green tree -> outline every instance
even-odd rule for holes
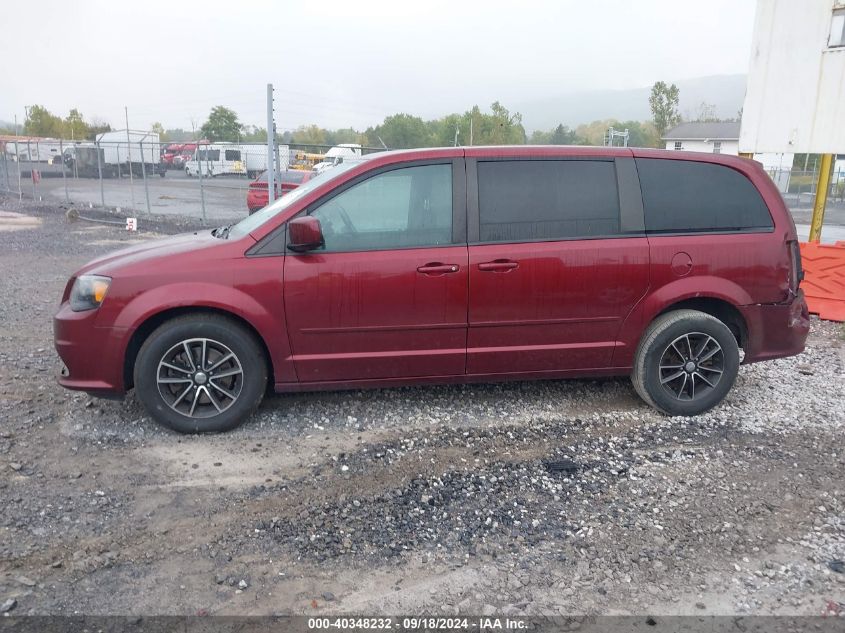
[[[457,139],[457,145],[468,145],[470,138],[470,118],[472,115],[472,111],[461,115],[456,113],[444,116],[439,119],[427,122],[426,127],[428,128],[430,141],[431,146],[445,147],[455,145],[456,130],[458,134]],[[474,137],[473,144],[480,144]]]
[[[577,127],[576,132],[582,144],[596,146],[600,146],[604,145],[606,135],[609,127],[619,127],[619,122],[615,119],[607,119],[593,121],[587,124],[582,124]]]
[[[570,145],[577,144],[578,137],[575,131],[564,125],[560,124],[551,134],[549,138],[549,144],[554,145]]]
[[[326,130],[326,138],[327,144],[334,145],[345,143],[358,143],[364,145],[368,143],[367,138],[365,135],[351,128],[340,128],[342,129],[330,130]]]
[[[678,109],[679,99],[679,90],[675,84],[668,86],[662,81],[658,81],[653,85],[649,99],[650,106],[653,118],[653,122],[660,138],[664,136],[667,131],[679,123],[681,119]]]
[[[540,130],[534,130],[528,140],[528,143],[532,145],[545,145],[550,144],[550,140],[552,132]]]
[[[242,126],[238,119],[237,114],[232,110],[223,106],[215,106],[211,111],[207,120],[201,127],[200,130],[202,137],[211,141],[228,141],[233,142],[239,140],[242,130]]]
[[[623,130],[628,129],[629,133],[628,145],[634,147],[660,147],[660,137],[653,123],[649,121],[643,122],[631,120],[616,123],[614,126],[616,130]]]
[[[296,144],[314,146],[327,145],[326,130],[314,124],[306,126],[301,126],[292,132],[291,143]]]
[[[528,141],[532,144],[543,145],[574,145],[583,144],[583,140],[578,135],[576,131],[560,123],[557,127],[550,131],[535,130]]]
[[[160,122],[154,122],[151,126],[150,131],[159,135],[159,140],[162,142],[167,142],[169,139],[166,131],[163,126]]]
[[[196,139],[192,131],[187,131],[181,128],[167,128],[165,133],[169,142],[184,142]]]
[[[63,126],[62,137],[74,140],[84,139],[88,137],[89,131],[88,126],[80,112],[75,108],[70,110],[68,115],[63,122]]]
[[[54,137],[58,138],[62,136],[64,124],[61,118],[49,112],[45,107],[38,105],[32,105],[27,110],[27,115],[22,132],[26,135],[45,137]]]
[[[250,143],[266,143],[267,139],[267,133],[265,128],[260,127],[253,125],[244,125],[240,141]]]
[[[107,123],[97,118],[93,118],[88,125],[88,131],[87,140],[95,140],[98,135],[104,132],[108,132],[112,130],[111,126]]]
[[[401,113],[389,116],[379,125],[372,129],[367,131],[367,137],[373,145],[380,146],[379,138],[390,148],[401,149],[430,146],[430,135],[428,126],[422,119],[408,114]]]
[[[522,115],[518,113],[511,113],[497,101],[491,105],[492,115],[486,116],[482,120],[486,128],[485,133],[480,140],[485,144],[500,144],[504,145],[519,144],[524,144],[526,136],[522,121]],[[475,124],[473,120],[473,141],[475,145]]]

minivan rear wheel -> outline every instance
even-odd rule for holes
[[[261,348],[250,332],[234,321],[217,315],[188,315],[165,322],[148,337],[139,351],[134,368],[134,378],[137,397],[156,421],[178,432],[189,433],[222,432],[237,427],[257,408],[264,394],[267,381],[267,368]]]
[[[644,401],[666,414],[674,416],[694,416],[709,410],[722,401],[734,383],[739,368],[739,351],[736,339],[728,327],[718,319],[700,311],[684,309],[669,312],[658,317],[646,331],[637,349],[632,376],[632,381],[636,391]]]

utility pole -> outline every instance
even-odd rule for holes
[[[21,171],[20,164],[20,156],[18,142],[17,138],[18,136],[18,129],[17,116],[15,113],[14,117],[15,131],[15,155],[17,163],[18,169],[18,185],[19,201],[22,201]]]
[[[144,153],[143,142],[149,135],[149,133],[144,135],[139,143],[141,155],[141,164],[144,187],[145,191],[147,214],[151,214],[151,209],[148,186],[147,182],[146,165]]]
[[[821,165],[819,170],[811,224],[809,235],[809,242],[819,243],[820,241],[825,212],[825,208],[830,184],[830,178],[833,165],[833,154],[825,154],[821,155]]]
[[[127,145],[130,182],[130,188],[132,207],[133,211],[135,209],[134,188],[134,181],[132,171],[132,163],[131,144],[129,131],[128,114],[128,107],[125,105],[125,117],[126,127]],[[119,164],[118,166],[118,172],[119,170]]]
[[[275,129],[273,106],[273,84],[268,82],[267,87],[267,165],[268,185],[268,204],[272,204],[275,200],[275,174],[274,159]]]

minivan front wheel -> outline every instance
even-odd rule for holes
[[[666,414],[676,416],[692,416],[705,412],[720,403],[734,383],[739,368],[739,352],[736,339],[728,327],[718,319],[700,311],[684,309],[666,313],[655,319],[644,335],[636,352],[632,381],[637,392],[644,401]]]
[[[163,324],[150,335],[139,350],[134,371],[136,393],[139,399],[155,420],[171,429],[185,433],[219,432],[232,429],[244,421],[260,403],[266,387],[267,369],[262,351],[250,332],[230,319],[213,315],[179,317]]]

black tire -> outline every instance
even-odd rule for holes
[[[181,433],[205,433],[231,430],[245,421],[260,404],[266,389],[268,372],[263,351],[253,335],[238,323],[222,316],[204,314],[179,317],[162,324],[146,339],[138,353],[134,368],[134,380],[137,397],[154,419],[161,424]],[[230,353],[234,358],[225,359]],[[200,367],[202,358],[206,364]]]
[[[739,352],[736,339],[728,327],[717,318],[696,310],[683,309],[666,313],[656,318],[643,335],[635,355],[632,379],[635,390],[646,403],[670,416],[695,416],[712,408],[722,401],[733,385],[739,369]]]

